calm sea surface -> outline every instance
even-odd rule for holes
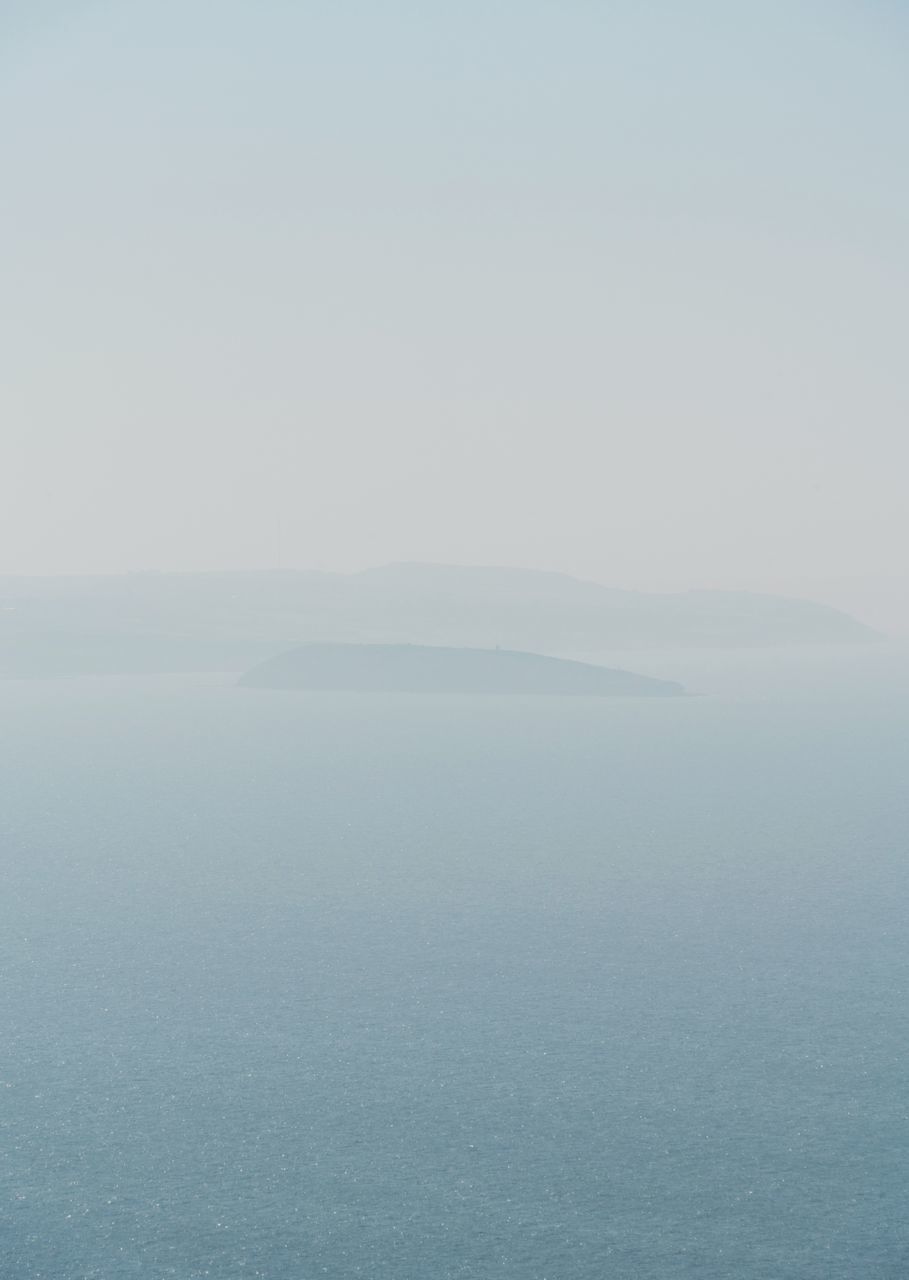
[[[248,1279],[330,1280],[906,1280],[909,1261],[909,654],[884,647],[854,653],[628,658],[631,668],[677,678],[707,696],[674,700],[494,699],[313,696],[238,690],[222,679],[86,680],[0,684],[0,1270],[3,1280]]]

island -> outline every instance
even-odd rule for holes
[[[63,677],[82,675],[242,672],[297,643],[411,645],[576,655],[589,658],[633,651],[870,644],[883,638],[868,626],[830,606],[798,599],[719,591],[654,594],[614,588],[553,572],[486,566],[396,564],[344,574],[305,570],[38,577],[0,575],[0,678]]]
[[[685,692],[680,684],[582,662],[553,658],[533,653],[500,649],[458,648],[402,644],[359,644],[308,643],[256,665],[239,678],[241,687],[285,690],[448,694],[584,696],[678,696]]]

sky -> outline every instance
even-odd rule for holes
[[[352,569],[401,559],[556,569],[616,586],[660,590],[719,587],[806,595],[847,608],[880,627],[909,633],[906,332],[909,307],[909,7],[894,0],[665,0],[18,0],[0,15],[0,361],[0,572],[26,574],[244,568]]]

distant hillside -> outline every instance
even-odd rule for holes
[[[29,675],[145,671],[239,671],[292,645],[307,642],[413,644],[529,650],[551,654],[670,648],[862,643],[877,639],[875,632],[842,612],[810,602],[767,596],[707,591],[660,595],[615,590],[560,574],[510,569],[401,564],[348,575],[306,572],[143,574],[104,577],[0,578],[0,675]]]
[[[816,643],[866,643],[879,637],[872,629],[836,609],[803,600],[744,593],[694,591],[681,594],[653,594],[618,590],[557,573],[499,568],[398,564],[365,571],[347,580],[363,617],[386,638],[441,643],[491,643],[556,652],[693,647],[740,647]],[[402,626],[407,634],[399,637],[390,633]]]
[[[402,645],[356,645],[310,644],[274,657],[248,671],[239,681],[242,686],[269,689],[320,691],[572,696],[671,696],[683,693],[682,685],[595,665],[515,651]]]

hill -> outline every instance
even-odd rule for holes
[[[282,654],[254,667],[240,678],[240,684],[247,687],[317,691],[382,692],[582,696],[671,696],[683,693],[682,685],[595,665],[514,651],[403,645],[352,645],[310,644]]]
[[[706,591],[661,595],[616,590],[561,574],[511,569],[401,564],[348,575],[308,572],[137,574],[104,577],[0,578],[0,675],[75,674],[81,672],[240,671],[294,644],[306,642],[412,644],[524,650],[554,654],[671,648],[863,643],[876,639],[876,633],[853,618],[827,606],[779,597]]]

